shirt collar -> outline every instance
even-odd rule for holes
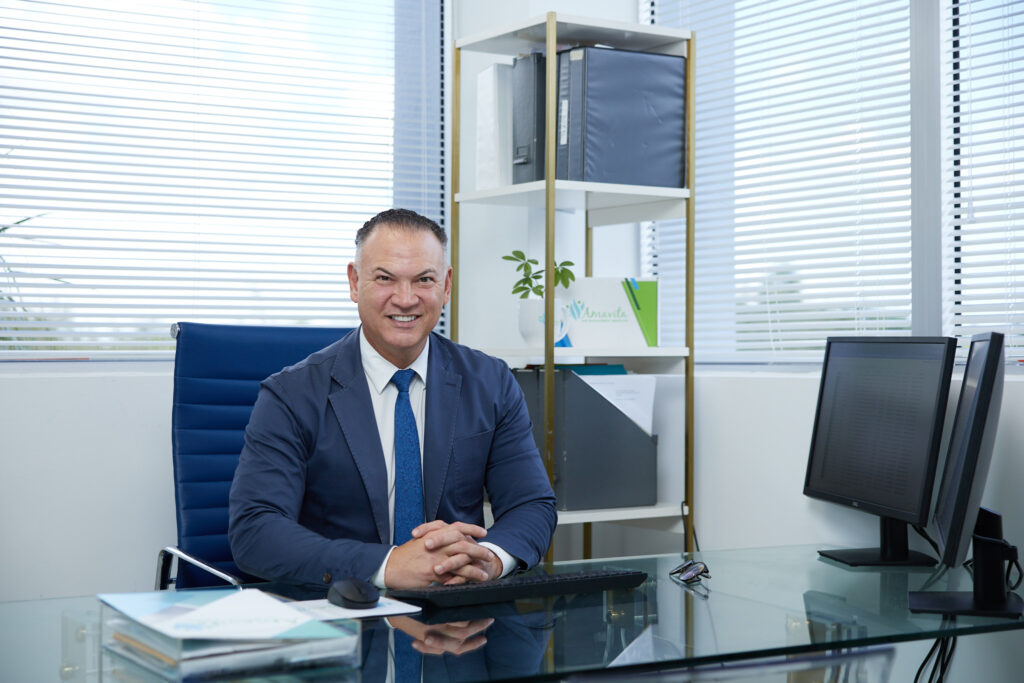
[[[391,363],[378,353],[368,341],[361,325],[360,327],[360,349],[363,368],[372,388],[379,394],[386,388],[395,372],[401,369]],[[427,374],[430,340],[428,335],[425,346],[417,358],[408,367],[414,370],[416,374],[425,385]]]

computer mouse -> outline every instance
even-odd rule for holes
[[[346,578],[335,581],[331,586],[328,592],[327,598],[330,603],[349,609],[367,609],[377,606],[380,596],[379,590],[369,582],[360,579]]]

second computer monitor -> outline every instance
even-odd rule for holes
[[[907,524],[923,525],[927,521],[955,351],[955,339],[939,337],[840,337],[827,340],[804,491],[806,495],[859,509],[881,517],[879,547],[820,551],[823,556],[851,565],[935,564],[930,556],[907,550]]]
[[[993,332],[973,336],[960,393],[932,521],[943,563],[951,567],[957,566],[963,562],[970,544],[990,464],[1000,411],[1004,378],[1003,334]]]

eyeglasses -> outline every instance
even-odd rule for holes
[[[709,570],[707,566],[704,562],[696,560],[687,560],[673,569],[669,573],[670,577],[686,584],[691,584],[700,582],[702,578],[711,578]]]

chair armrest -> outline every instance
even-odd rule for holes
[[[170,582],[170,570],[173,558],[177,558],[179,563],[183,561],[206,571],[234,586],[241,589],[241,583],[239,579],[208,564],[186,553],[175,547],[169,546],[162,549],[158,555],[158,563],[156,581],[156,590],[163,590],[167,588]]]

